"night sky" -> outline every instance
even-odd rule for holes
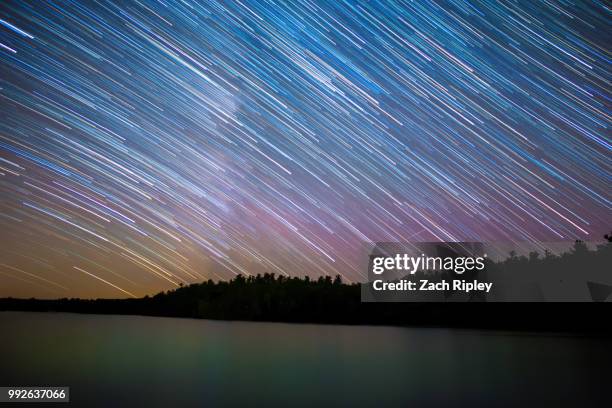
[[[548,241],[599,240],[612,227],[610,207],[610,10],[603,2],[563,1],[401,1],[395,2],[303,1],[289,5],[270,1],[231,0],[224,2],[185,0],[97,1],[1,1],[0,6],[0,296],[71,297],[133,297],[207,279],[229,279],[236,274],[341,275],[348,281],[364,280],[366,271],[357,262],[364,243],[379,241]]]

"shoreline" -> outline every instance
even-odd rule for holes
[[[32,301],[39,302],[45,300],[35,299],[0,298],[0,312],[64,314],[103,316],[143,317],[203,320],[218,322],[267,323],[276,324],[363,327],[383,327],[452,330],[485,331],[490,333],[499,332],[511,333],[517,335],[539,335],[565,337],[596,337],[607,338],[612,337],[612,329],[603,323],[599,325],[586,328],[574,327],[567,327],[563,328],[555,325],[537,327],[532,324],[518,325],[513,322],[490,324],[448,324],[404,321],[404,322],[349,320],[328,320],[254,319],[234,318],[228,317],[176,315],[168,314],[141,313],[126,311],[118,311],[106,312],[98,310],[92,311],[35,307],[7,307],[4,303],[8,300],[27,303],[32,306]],[[515,305],[520,308],[527,306],[537,309],[541,305],[547,304],[529,303],[512,304],[506,302],[506,309]],[[444,303],[440,304],[433,304],[438,311],[458,303]],[[565,304],[549,304],[545,308],[560,307]],[[119,301],[118,299],[96,299],[91,301]],[[600,311],[603,317],[609,314],[604,307]],[[533,323],[533,319],[526,322]],[[592,305],[585,302],[583,305]],[[77,301],[89,301],[83,299]],[[482,323],[482,319],[476,322]],[[49,300],[53,302],[57,300]],[[487,304],[479,304],[483,306]]]

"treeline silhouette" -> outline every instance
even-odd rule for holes
[[[48,311],[106,314],[123,314],[232,320],[343,324],[398,325],[534,330],[550,330],[568,332],[589,332],[612,333],[609,322],[610,308],[592,303],[569,304],[565,303],[361,303],[360,284],[344,284],[339,277],[321,277],[317,279],[279,276],[272,273],[247,277],[240,275],[229,281],[207,281],[136,299],[59,299],[55,300],[0,298],[0,310]],[[523,257],[512,253],[508,259],[488,266],[525,273],[545,268],[576,268],[576,274],[596,260],[596,264],[609,265],[612,255],[612,236],[605,235],[607,241],[592,252],[583,242],[577,241],[571,250],[559,256],[547,252],[542,256],[536,252]],[[607,298],[604,292],[601,300]]]

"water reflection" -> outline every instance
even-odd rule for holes
[[[232,322],[126,316],[1,312],[0,385],[67,385],[71,387],[71,400],[93,406],[149,405],[154,406],[229,406],[233,405],[346,406],[441,406],[469,404],[503,406],[549,404],[585,406],[600,399],[611,378],[612,352],[607,339],[437,329]]]

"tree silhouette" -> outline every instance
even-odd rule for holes
[[[488,304],[476,313],[468,303],[361,303],[361,285],[343,283],[340,276],[322,276],[315,279],[308,276],[301,278],[266,273],[253,276],[238,275],[229,281],[216,281],[210,280],[197,284],[181,285],[176,289],[137,299],[67,299],[49,300],[0,298],[0,310],[60,311],[86,313],[128,314],[203,318],[210,319],[361,324],[406,324],[456,326],[542,328],[575,330],[593,328],[602,329],[604,319],[596,319],[597,313],[582,313],[580,322],[573,321],[573,327],[567,327],[567,315],[584,306],[566,306],[556,305],[553,314],[546,304],[539,304],[540,310],[533,304]],[[499,262],[487,261],[487,268],[500,268],[509,273],[536,273],[542,270],[571,270],[579,274],[591,265],[609,265],[612,258],[612,235],[606,235],[606,242],[597,246],[596,250],[591,251],[583,241],[576,241],[570,251],[555,257],[546,249],[542,258],[535,250],[526,256],[518,256],[514,250],[506,260]],[[564,306],[568,308],[565,312],[559,312]],[[547,310],[551,313],[541,316]]]

